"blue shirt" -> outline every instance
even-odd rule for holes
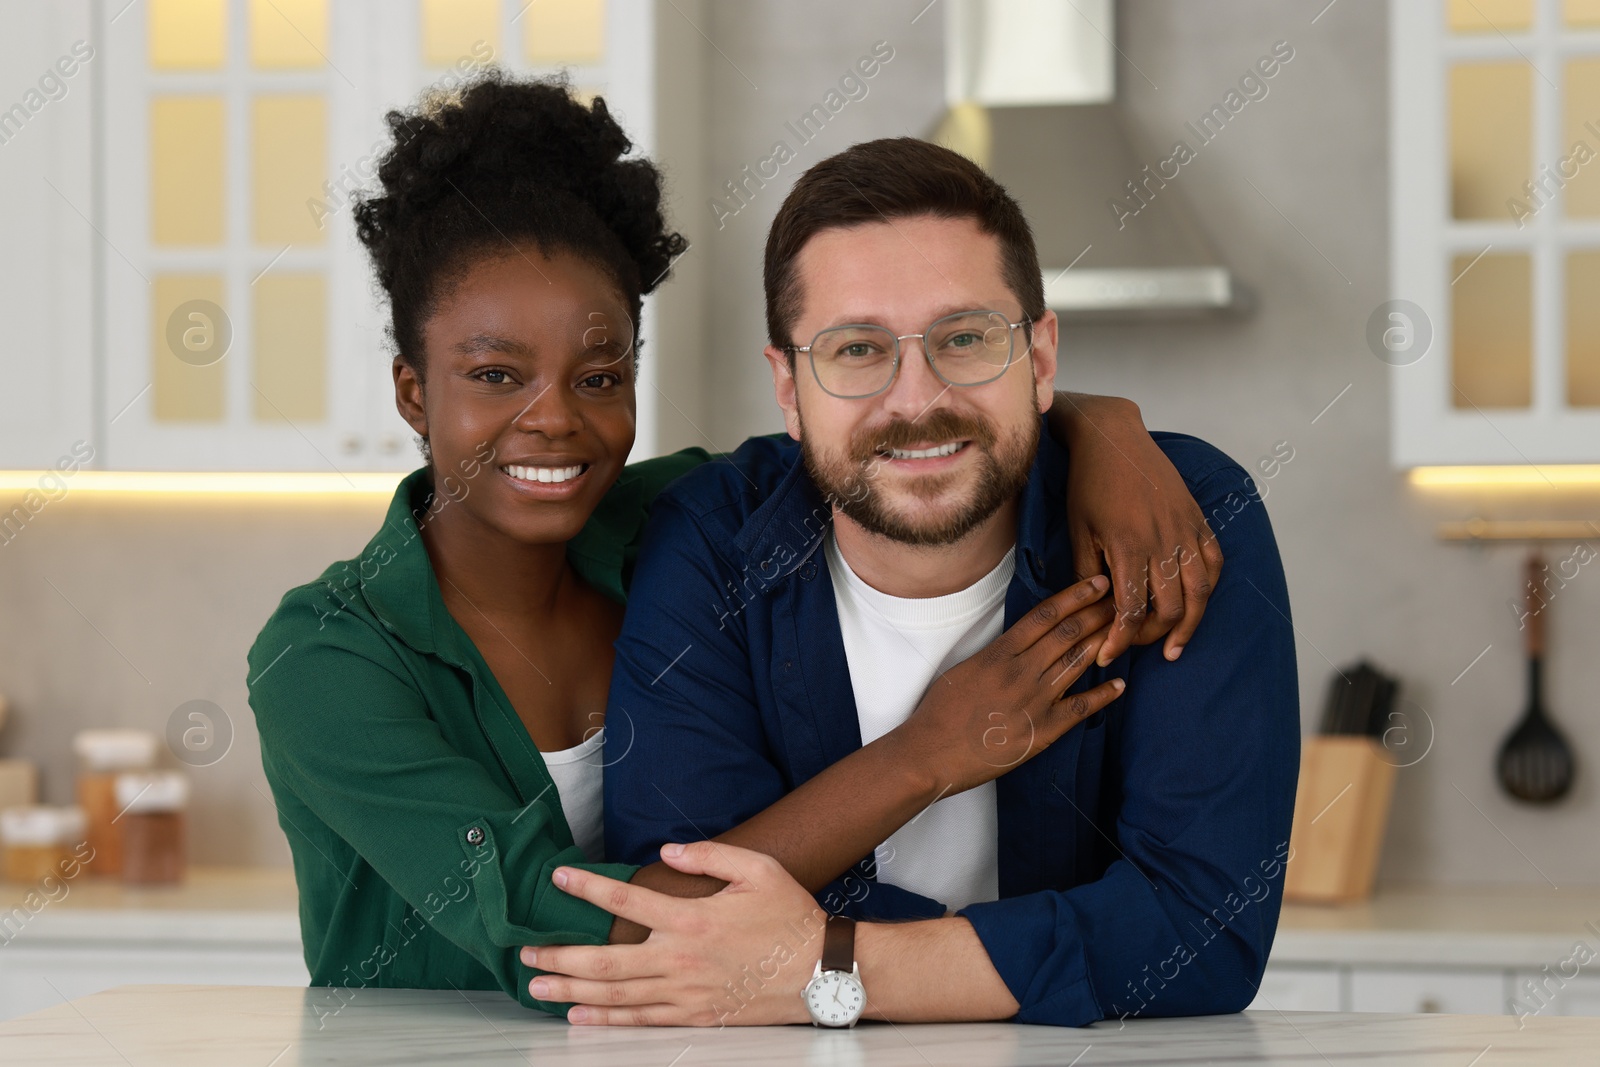
[[[1105,668],[1090,667],[1075,691],[1119,675],[1129,682],[1124,696],[997,781],[999,899],[962,908],[1028,1022],[1081,1026],[1106,1017],[1233,1013],[1252,1001],[1277,923],[1299,761],[1298,685],[1286,587],[1268,518],[1250,477],[1224,454],[1194,437],[1157,433],[1156,439],[1202,507],[1227,557],[1204,620],[1178,662],[1165,662],[1159,643],[1130,650]],[[655,501],[636,568],[609,695],[605,792],[606,839],[616,861],[655,862],[661,844],[711,838],[743,822],[861,745],[856,707],[823,545],[832,512],[803,467],[798,442],[757,438],[674,481]],[[1068,457],[1040,421],[1040,446],[1018,509],[1016,569],[1006,596],[1006,627],[1075,578],[1065,509]],[[875,879],[869,856],[818,896],[825,907],[869,920],[943,916],[943,905]]]

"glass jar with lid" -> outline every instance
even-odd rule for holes
[[[153,766],[159,742],[156,733],[139,729],[87,729],[75,734],[73,746],[81,761],[77,784],[78,801],[87,819],[87,840],[95,856],[86,869],[93,876],[116,877],[121,873],[122,861],[120,808],[115,799],[115,778],[121,773]]]

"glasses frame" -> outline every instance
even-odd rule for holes
[[[881,394],[891,388],[898,376],[902,355],[902,343],[911,339],[920,340],[924,356],[937,378],[948,386],[957,388],[987,384],[996,380],[1008,371],[1017,358],[1017,351],[1011,331],[1021,327],[1026,330],[1027,343],[1022,352],[1023,356],[1031,355],[1032,346],[1031,328],[1034,320],[1024,317],[1014,323],[1002,312],[992,309],[973,309],[942,316],[929,324],[922,332],[896,336],[891,329],[876,323],[847,323],[829,327],[817,332],[806,346],[788,345],[782,350],[792,355],[802,353],[806,354],[815,382],[829,395],[841,399],[867,399]],[[813,349],[818,339],[825,333],[852,328],[879,329],[893,337],[895,342],[893,361],[889,380],[873,393],[848,395],[835,393],[822,382],[815,364]],[[997,315],[1007,324],[1010,349],[1005,365],[993,376],[978,382],[952,382],[941,373],[926,343],[926,336],[945,321],[972,315]]]

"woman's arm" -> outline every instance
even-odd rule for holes
[[[1031,757],[1123,693],[1124,683],[1117,678],[1081,693],[1063,696],[1093,661],[1113,616],[1106,578],[1098,577],[1073,585],[1042,602],[981,652],[942,675],[904,725],[834,764],[714,841],[761,852],[775,859],[809,892],[817,892],[935,801],[992,780]],[[705,875],[687,874],[659,861],[640,870],[632,883],[677,897],[701,897],[717,892],[727,883]],[[651,931],[620,917],[610,930],[612,944],[644,941]]]
[[[1078,577],[1110,574],[1118,618],[1098,658],[1103,666],[1135,644],[1150,644],[1166,634],[1165,657],[1175,661],[1197,628],[1222,567],[1223,554],[1189,488],[1144,426],[1137,404],[1122,398],[1057,391],[1047,419],[1052,437],[1071,452],[1067,507]]]

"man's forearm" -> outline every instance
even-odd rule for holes
[[[898,1022],[992,1021],[1013,1017],[1020,1007],[993,965],[973,926],[964,918],[952,917],[912,923],[860,923],[856,929],[856,958],[867,997],[866,1018]]]

